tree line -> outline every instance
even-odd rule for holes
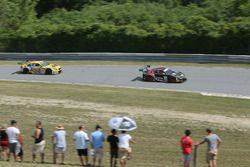
[[[10,0],[0,0],[0,51],[27,52],[90,52],[94,51],[99,52],[164,52],[187,53],[212,53],[235,54],[250,54],[250,0]]]

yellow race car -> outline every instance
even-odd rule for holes
[[[19,63],[20,67],[20,71],[24,74],[38,74],[53,75],[60,74],[62,72],[62,68],[59,66],[55,64],[51,64],[45,61],[31,61],[27,60],[27,61]]]

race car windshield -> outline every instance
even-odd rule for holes
[[[45,66],[49,65],[49,63],[44,61],[40,64],[43,66]]]
[[[163,71],[166,73],[173,73],[174,71],[168,68],[165,68]]]

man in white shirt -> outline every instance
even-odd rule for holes
[[[19,142],[21,137],[20,134],[20,130],[15,126],[17,126],[17,122],[15,120],[11,120],[10,125],[6,130],[7,135],[8,135],[9,146],[8,161],[9,159],[11,154],[13,154],[14,160],[17,161],[17,156],[16,154],[17,146]]]
[[[121,134],[118,135],[119,141],[118,145],[119,149],[119,153],[120,163],[121,167],[125,167],[126,163],[126,159],[129,159],[130,158],[131,150],[132,152],[130,145],[130,143],[135,143],[135,142],[129,134],[126,134],[126,131],[122,131]]]
[[[53,143],[54,141],[54,160],[53,158],[54,164],[56,164],[58,155],[61,155],[61,164],[64,164],[64,155],[66,151],[67,144],[66,143],[66,131],[65,131],[63,126],[62,125],[58,125],[56,128],[56,132],[55,130],[52,138]]]
[[[74,133],[74,138],[73,136],[75,143],[76,148],[80,161],[80,162],[82,166],[89,165],[88,162],[88,154],[87,141],[89,141],[89,138],[86,132],[84,132],[84,126],[80,125],[78,129],[80,129]],[[84,160],[85,158],[85,162]]]

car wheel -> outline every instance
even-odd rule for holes
[[[52,75],[52,70],[50,69],[46,69],[45,74],[46,75]]]
[[[163,81],[166,83],[168,83],[168,77],[167,76],[163,76]]]
[[[24,68],[22,72],[24,74],[28,74],[29,73],[29,69],[25,68]]]

